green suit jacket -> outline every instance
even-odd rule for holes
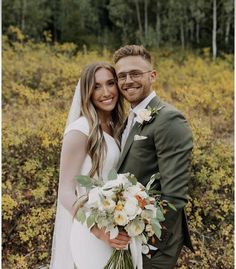
[[[156,241],[156,246],[162,251],[172,255],[171,248],[168,247],[181,237],[184,237],[184,243],[189,249],[193,250],[189,234],[187,222],[184,210],[184,207],[187,202],[188,185],[190,177],[190,171],[191,153],[193,145],[192,140],[192,134],[187,122],[181,113],[174,107],[162,101],[158,97],[154,97],[147,106],[158,108],[162,107],[154,117],[154,119],[142,125],[136,122],[131,130],[118,163],[117,169],[118,173],[124,173],[129,172],[135,175],[141,184],[146,185],[153,174],[160,173],[161,177],[160,181],[156,184],[155,188],[161,191],[161,199],[167,200],[176,206],[177,211],[168,208],[163,225],[166,229],[163,230],[163,235],[161,239]],[[142,140],[134,140],[135,135],[145,136],[146,138]]]

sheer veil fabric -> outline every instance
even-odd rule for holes
[[[50,265],[49,269],[74,269],[74,265],[73,260],[70,249],[70,245],[69,241],[72,224],[72,216],[63,206],[60,201],[59,193],[58,191],[57,206],[56,215],[54,228],[51,259]],[[66,128],[72,123],[76,121],[80,117],[81,109],[81,102],[80,83],[79,79],[72,102],[68,117],[67,119]],[[60,181],[59,186],[60,188]]]

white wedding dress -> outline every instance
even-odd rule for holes
[[[113,249],[102,241],[96,238],[89,230],[85,224],[83,225],[74,218],[72,225],[70,237],[70,248],[74,264],[79,269],[103,269],[111,255]],[[116,167],[119,158],[120,152],[118,146],[115,141],[110,135],[103,131],[105,141],[107,146],[107,152],[106,157],[103,164],[102,171],[102,177],[106,182],[108,174],[111,169]],[[69,132],[71,130],[77,130],[87,135],[89,134],[89,128],[88,123],[85,117],[81,117],[66,128],[65,133]],[[81,172],[82,175],[88,175],[91,168],[91,158],[87,155],[82,167]],[[85,188],[78,186],[78,196],[85,194]]]

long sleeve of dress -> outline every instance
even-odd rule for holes
[[[71,130],[66,134],[64,138],[63,143],[61,154],[60,169],[59,192],[59,199],[62,204],[73,216],[74,212],[73,205],[75,202],[77,197],[75,192],[76,188],[76,184],[75,177],[79,175],[86,156],[87,136],[83,133],[77,130]]]
[[[86,159],[87,153],[86,146],[87,148],[87,140],[89,132],[89,128],[87,120],[83,117],[80,118],[68,126],[65,131],[61,153],[60,170],[59,191],[58,195],[56,216],[54,229],[50,269],[74,269],[74,264],[71,252],[69,240],[73,221],[74,210],[73,205],[77,198],[76,195],[76,185],[75,176],[79,175]]]

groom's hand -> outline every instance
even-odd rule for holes
[[[110,234],[105,232],[105,229],[100,229],[96,226],[94,226],[90,231],[99,239],[103,241],[109,245],[113,248],[119,249],[123,249],[127,247],[128,243],[130,242],[130,238],[127,233],[128,232],[123,231],[119,232],[118,236],[114,239],[110,239]]]

